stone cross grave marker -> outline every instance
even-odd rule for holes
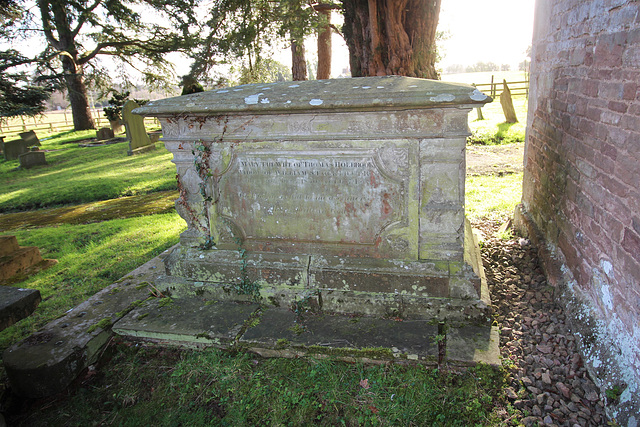
[[[140,106],[135,102],[130,100],[128,100],[123,107],[122,117],[125,124],[126,134],[129,141],[129,146],[128,155],[139,154],[156,148],[155,146],[150,140],[144,125],[144,119],[140,116],[132,113],[132,110]]]

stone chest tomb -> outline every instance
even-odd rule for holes
[[[167,257],[163,286],[175,293],[205,293],[213,298],[236,300],[259,298],[262,302],[279,306],[306,304],[330,312],[458,321],[488,321],[488,290],[483,286],[480,262],[470,228],[464,217],[465,140],[468,135],[467,115],[470,110],[491,100],[471,86],[392,76],[379,77],[245,85],[150,102],[134,112],[161,120],[165,145],[174,154],[180,195],[175,207],[189,228],[181,235],[179,246]]]

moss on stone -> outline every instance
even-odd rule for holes
[[[110,317],[106,317],[90,327],[87,331],[88,333],[92,333],[93,332],[98,328],[100,328],[104,330],[108,329],[112,324],[112,318]]]

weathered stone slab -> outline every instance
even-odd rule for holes
[[[28,147],[38,146],[42,146],[37,136],[33,130],[25,132],[19,133],[20,138],[24,141]]]
[[[397,311],[421,318],[444,314],[442,299],[459,311],[457,319],[488,319],[486,303],[476,270],[466,265],[464,211],[465,139],[468,134],[467,112],[490,99],[472,87],[403,77],[386,77],[248,85],[151,102],[135,112],[160,117],[166,146],[174,155],[181,195],[175,206],[189,227],[181,237],[181,247],[167,260],[168,284],[197,287],[216,296],[225,290],[231,299],[238,299],[238,286],[258,286],[260,296],[275,304],[287,305],[303,294],[315,294],[319,304],[342,313],[381,314]],[[270,261],[273,256],[281,257],[277,267]]]
[[[507,85],[506,80],[503,80],[503,90],[500,96],[500,101],[505,117],[506,123],[514,123],[518,122],[510,90]]]
[[[8,255],[18,250],[19,246],[16,236],[0,236],[0,257]]]
[[[446,348],[448,360],[456,364],[463,364],[472,365],[478,363],[482,363],[494,365],[499,365],[500,361],[499,336],[498,327],[486,325],[481,326],[475,325],[470,325],[462,327],[449,329],[446,334],[447,338]]]
[[[43,260],[38,247],[20,247],[8,255],[0,257],[0,280],[5,280],[30,267],[43,261]]]
[[[128,155],[139,154],[155,149],[155,145],[150,140],[144,125],[144,119],[138,115],[132,113],[132,110],[140,106],[135,102],[130,100],[125,103],[122,112],[123,122],[125,123],[125,127],[127,138],[129,141],[129,148]]]
[[[32,167],[39,166],[47,165],[45,153],[44,151],[29,151],[19,156],[20,168],[28,169]]]
[[[112,139],[114,138],[114,133],[113,129],[107,127],[103,127],[103,128],[98,129],[96,133],[96,138],[98,141],[102,141]]]
[[[28,316],[36,309],[41,300],[41,296],[39,290],[33,289],[25,289],[6,286],[0,286],[0,331]]]
[[[4,156],[6,161],[13,160],[17,160],[20,155],[28,152],[28,144],[22,139],[15,140],[4,142]]]
[[[236,339],[242,331],[245,323],[258,308],[259,304],[240,304],[229,302],[219,302],[208,304],[200,298],[191,297],[175,299],[163,305],[163,300],[152,301],[143,307],[136,308],[114,325],[113,331],[118,334],[134,338],[139,338],[160,343],[182,344],[195,347],[203,345],[207,346],[228,347],[234,344]]]
[[[99,292],[61,317],[51,322],[38,332],[26,339],[8,348],[3,354],[3,363],[14,392],[27,397],[37,398],[54,394],[63,390],[73,381],[82,370],[94,363],[112,335],[111,328],[112,324],[149,297],[149,285],[163,268],[162,259],[167,253],[139,267],[121,280]]]
[[[256,323],[243,334],[239,341],[252,347],[262,347],[270,349],[279,349],[290,347],[312,353],[348,355],[358,356],[365,349],[385,349],[380,353],[381,358],[404,358],[433,362],[437,361],[438,351],[437,339],[438,325],[425,321],[402,321],[369,317],[354,317],[330,315],[306,315],[301,319],[289,310],[268,309],[264,312]]]

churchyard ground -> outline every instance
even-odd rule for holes
[[[444,366],[440,369],[395,365],[365,365],[313,359],[263,359],[249,353],[211,349],[196,351],[148,347],[112,339],[100,363],[85,373],[69,390],[44,401],[22,401],[10,395],[5,375],[0,370],[0,407],[16,425],[180,424],[195,425],[255,423],[373,425],[403,424],[428,425],[493,425],[507,413],[517,419],[521,414],[505,397],[503,391],[508,379],[508,371],[481,366],[460,372]],[[23,338],[135,268],[175,244],[185,224],[169,205],[130,217],[125,206],[117,208],[113,220],[98,216],[81,224],[65,223],[38,226],[37,215],[45,216],[46,209],[72,205],[77,213],[99,212],[102,205],[98,201],[127,196],[142,196],[162,191],[175,191],[175,169],[165,148],[140,156],[126,156],[127,143],[81,148],[72,140],[89,138],[93,133],[70,133],[42,141],[50,166],[15,172],[16,162],[0,161],[0,212],[28,212],[36,218],[15,228],[7,226],[1,233],[16,235],[21,245],[38,245],[44,257],[58,259],[59,264],[18,284],[23,287],[40,289],[43,299],[35,314],[0,333],[0,350]],[[467,212],[474,221],[490,218],[495,224],[507,218],[520,198],[521,172],[472,176],[467,181]],[[493,136],[486,143],[499,142],[500,127],[491,125]],[[500,116],[492,119],[486,106],[485,117],[500,123]],[[470,122],[472,129],[486,123]]]

